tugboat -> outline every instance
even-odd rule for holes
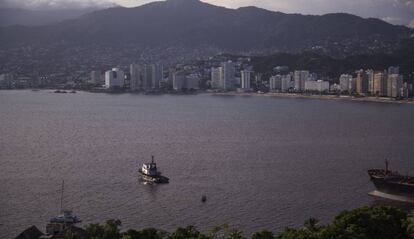
[[[152,160],[151,163],[144,163],[140,169],[139,168],[139,172],[142,176],[142,179],[147,182],[159,184],[164,184],[169,183],[169,178],[166,177],[161,175],[161,172],[158,171],[156,163],[154,161],[154,156],[152,156]]]
[[[414,177],[410,176],[406,176],[402,175],[396,171],[389,170],[389,163],[387,159],[385,162],[385,169],[373,169],[367,170],[371,180],[379,193],[386,194],[392,196],[402,196],[406,202],[407,201],[414,202]]]

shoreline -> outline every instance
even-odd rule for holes
[[[248,93],[226,92],[224,93],[206,93],[215,96],[235,96],[268,97],[280,97],[287,98],[308,99],[331,100],[349,101],[364,102],[386,103],[399,104],[414,104],[414,100],[412,98],[401,100],[396,100],[391,98],[385,97],[361,97],[359,98],[351,96],[323,95],[307,95],[296,93],[253,93]]]
[[[71,90],[64,90],[68,93],[85,92],[93,93],[116,94],[132,94],[155,95],[195,95],[199,94],[201,95],[220,96],[257,97],[279,97],[284,98],[307,99],[330,100],[343,101],[366,102],[382,103],[397,104],[414,104],[414,98],[410,98],[401,100],[397,100],[392,98],[384,97],[364,97],[357,97],[345,95],[309,95],[297,93],[281,93],[271,92],[267,93],[247,92],[215,92],[201,91],[193,93],[174,93],[168,92],[153,94],[146,94],[142,92],[96,92],[84,90],[73,90],[77,92],[71,92]],[[57,94],[53,89],[10,89],[15,90],[48,91]],[[11,90],[8,89],[4,91]]]

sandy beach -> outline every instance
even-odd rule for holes
[[[245,92],[247,93],[231,92],[223,92],[219,93],[210,93],[211,95],[224,96],[252,96],[271,97],[275,97],[298,98],[315,99],[338,100],[352,101],[369,102],[385,103],[404,104],[412,104],[414,103],[413,99],[396,100],[392,98],[384,97],[358,97],[342,95],[341,96],[333,95],[310,95],[294,93],[277,93],[271,92],[267,93]]]

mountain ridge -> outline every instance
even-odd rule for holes
[[[7,47],[12,47],[16,45],[33,44],[45,45],[55,42],[65,42],[76,45],[95,44],[134,44],[141,47],[168,47],[180,45],[192,48],[207,45],[230,52],[250,51],[289,52],[298,52],[319,47],[333,52],[327,54],[348,54],[347,51],[367,51],[366,46],[370,46],[373,51],[379,51],[393,47],[401,39],[410,35],[411,30],[403,26],[396,26],[378,19],[371,18],[367,19],[347,13],[333,13],[322,15],[285,14],[256,7],[243,7],[236,9],[231,9],[213,5],[196,0],[169,0],[153,2],[137,7],[132,8],[116,7],[88,13],[76,19],[64,21],[60,23],[39,27],[18,28],[16,27],[0,28],[0,43]]]

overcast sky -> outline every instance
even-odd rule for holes
[[[289,13],[316,14],[321,14],[335,12],[345,12],[355,14],[364,17],[374,17],[379,18],[394,24],[408,25],[414,28],[414,0],[202,0],[202,1],[217,5],[233,8],[244,6],[255,6],[265,8],[271,10]],[[152,1],[150,0],[0,0],[0,7],[21,7],[31,9],[69,8],[100,6],[109,6],[113,3],[127,7],[135,7]]]

